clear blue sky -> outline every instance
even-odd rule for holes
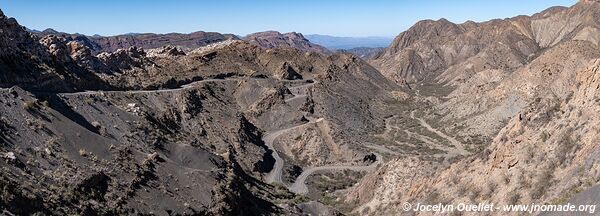
[[[243,35],[254,32],[269,30],[285,32],[294,31],[306,34],[321,34],[341,36],[394,36],[403,31],[419,20],[446,18],[453,22],[461,23],[467,20],[484,21],[495,18],[504,18],[522,14],[529,15],[555,5],[572,6],[577,0],[432,0],[425,1],[385,0],[328,0],[311,0],[299,1],[277,0],[194,0],[162,0],[104,0],[100,1],[64,0],[1,0],[0,7],[6,15],[17,18],[19,22],[29,28],[41,30],[51,27],[57,30],[72,33],[111,35],[135,32],[151,32],[158,33],[181,32],[186,33],[200,30]]]

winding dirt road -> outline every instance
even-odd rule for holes
[[[426,121],[421,118],[416,118],[415,115],[415,111],[417,110],[413,110],[410,114],[410,117],[419,121],[421,125],[427,129],[428,130],[447,140],[453,145],[456,147],[451,152],[453,153],[451,154],[460,155],[467,155],[470,153],[469,152],[465,150],[464,145],[460,142],[452,137],[447,135],[444,133],[430,126]]]
[[[152,93],[156,93],[173,92],[187,89],[192,88],[196,86],[201,83],[208,82],[218,82],[229,81],[252,80],[264,80],[264,78],[259,78],[245,77],[247,78],[240,77],[235,78],[215,79],[207,79],[193,82],[188,84],[182,85],[177,88],[168,89],[148,90],[135,90],[113,91],[89,91],[69,93],[59,93],[59,95],[69,96],[80,95],[92,95],[106,93],[126,93],[133,94]]]
[[[276,138],[281,135],[289,131],[305,125],[307,124],[314,123],[314,119],[309,119],[309,122],[291,127],[271,132],[266,133],[266,134],[262,139],[272,152],[272,154],[275,159],[275,163],[273,169],[267,174],[266,179],[266,183],[282,183],[282,173],[284,162],[284,160],[280,157],[278,153],[275,149],[273,144]]]
[[[288,189],[294,193],[303,194],[307,194],[309,191],[307,186],[305,182],[307,178],[315,172],[320,171],[339,171],[343,170],[362,171],[367,171],[374,170],[382,161],[380,154],[376,154],[376,161],[368,166],[344,165],[335,165],[327,166],[313,167],[306,169],[298,176],[296,180]]]
[[[317,119],[308,117],[309,122],[283,129],[265,133],[262,139],[268,148],[272,150],[275,161],[273,169],[266,176],[265,182],[270,183],[283,183],[282,177],[284,161],[274,147],[274,141],[281,135],[285,133],[298,128],[307,124],[317,123],[323,120],[322,118]],[[337,171],[342,170],[365,171],[373,170],[382,161],[380,155],[376,153],[376,162],[373,163],[367,166],[347,165],[332,165],[317,167],[312,167],[305,169],[298,177],[292,185],[287,188],[294,193],[304,194],[308,193],[308,188],[305,182],[307,178],[315,172],[320,171]],[[288,103],[298,99],[307,97],[308,86],[309,87],[317,83],[315,80],[314,82],[288,88],[294,96],[284,101]]]
[[[303,124],[265,133],[262,139],[266,145],[272,152],[275,162],[273,169],[266,175],[265,181],[268,183],[283,183],[282,176],[284,161],[279,155],[279,153],[275,150],[274,146],[274,142],[277,137],[289,131],[297,128],[307,124],[314,123],[316,120],[312,118],[306,118],[310,121]],[[316,83],[316,81],[312,81],[314,82],[298,86],[288,88],[295,96],[284,101],[289,102],[298,98],[306,97],[306,88],[310,87]]]

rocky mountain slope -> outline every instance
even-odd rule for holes
[[[596,190],[600,172],[596,161],[598,149],[600,49],[597,37],[600,1],[584,0],[571,7],[553,7],[532,16],[521,16],[500,20],[454,24],[444,19],[421,21],[397,37],[391,45],[368,61],[347,52],[333,53],[295,33],[261,32],[236,40],[215,39],[196,44],[209,36],[200,34],[193,40],[182,42],[165,35],[129,35],[126,43],[106,43],[110,50],[100,53],[92,37],[78,38],[56,32],[28,34],[14,19],[0,16],[0,62],[0,160],[3,171],[0,175],[0,211],[16,214],[127,214],[292,215],[312,214],[391,215],[406,214],[401,203],[446,204],[491,202],[497,205],[540,203],[563,204],[569,200],[580,200]]]
[[[46,37],[37,42],[30,34],[23,30],[14,18],[9,18],[0,13],[0,27],[3,31],[0,37],[0,47],[3,51],[0,55],[0,87],[9,87],[13,85],[18,85],[33,89],[59,90],[66,91],[80,89],[85,87],[90,88],[101,89],[106,87],[106,83],[97,76],[79,65],[70,57],[73,55],[79,55],[77,44],[73,43],[66,44],[63,40],[56,37]]]
[[[553,7],[532,16],[519,16],[502,20],[498,19],[480,23],[470,21],[460,24],[454,24],[445,19],[420,21],[406,31],[397,36],[385,52],[375,58],[371,63],[388,77],[397,81],[412,83],[429,79],[438,82],[462,82],[475,73],[488,69],[511,71],[531,61],[544,49],[569,40],[578,40],[589,41],[597,46],[598,40],[596,34],[598,24],[597,20],[598,8],[596,1],[582,1],[572,7]]]
[[[385,113],[380,105],[394,96],[388,92],[402,90],[360,59],[348,54],[325,55],[291,48],[264,48],[241,40],[230,40],[214,43],[191,50],[182,50],[175,46],[146,49],[134,46],[95,55],[91,47],[77,41],[52,34],[41,37],[28,33],[14,19],[1,16],[0,44],[5,51],[0,62],[1,76],[0,153],[3,172],[0,177],[0,209],[10,214],[200,214],[215,215],[298,214],[317,211],[338,212],[320,203],[303,203],[309,199],[302,194],[294,194],[287,189],[304,169],[312,166],[349,167],[364,167],[378,160],[362,144],[363,137],[354,135],[380,130]],[[327,139],[305,139],[301,142],[290,142],[294,133],[307,137],[316,132]],[[279,172],[281,181],[271,182],[268,177]],[[272,133],[282,133],[271,142],[265,138]],[[322,151],[314,153],[312,149],[302,146],[311,146]],[[288,134],[284,129],[299,126]],[[297,149],[290,153],[286,151],[287,147]]]
[[[543,203],[562,204],[575,194],[597,184],[599,179],[597,175],[594,148],[597,137],[594,131],[598,123],[592,113],[595,108],[595,77],[600,54],[593,32],[597,25],[597,15],[600,11],[600,3],[595,1],[581,1],[570,8],[554,7],[529,17],[521,16],[504,20],[494,20],[482,23],[467,23],[456,25],[445,20],[420,22],[397,37],[395,43],[371,62],[389,78],[409,86],[426,101],[426,108],[415,113],[465,144],[470,153],[455,162],[447,164],[412,156],[399,157],[387,163],[375,173],[370,174],[349,192],[347,203],[356,205],[352,212],[362,214],[405,214],[400,203],[472,203],[487,202],[499,204]]]

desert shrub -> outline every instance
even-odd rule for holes
[[[540,138],[542,142],[546,142],[549,137],[549,133],[545,131],[544,131],[540,134]]]
[[[459,178],[456,173],[452,173],[454,174],[451,174],[450,178],[450,182],[454,185],[457,185],[458,184],[460,179]]]
[[[429,204],[435,204],[439,202],[441,194],[440,196],[440,194],[437,190],[433,189],[433,190],[429,192],[425,199],[426,203]]]
[[[542,168],[536,177],[532,186],[530,193],[530,197],[535,200],[541,198],[545,193],[548,188],[551,184],[551,182],[554,176],[554,173],[555,167],[551,164],[548,165]]]
[[[456,193],[457,191],[457,196],[460,197],[464,196],[467,192],[468,191],[467,187],[463,184],[460,184],[458,187]]]
[[[512,204],[513,205],[518,203],[521,198],[521,195],[515,191],[512,191],[508,193],[506,198],[508,199],[506,200],[508,204]]]
[[[303,195],[297,194],[296,194],[292,200],[292,202],[297,204],[307,202],[310,200],[309,198]]]
[[[479,197],[481,194],[481,189],[478,187],[474,185],[473,185],[472,189],[471,189],[469,194],[468,196],[470,201],[475,202]]]
[[[507,185],[509,184],[511,180],[510,177],[510,176],[505,173],[503,174],[502,175],[502,181]]]
[[[326,205],[328,205],[333,206],[331,205],[335,204],[336,198],[333,196],[329,194],[325,194],[320,200],[320,202]]]
[[[530,188],[531,187],[531,183],[529,178],[523,173],[522,172],[518,179],[517,185],[522,189]]]
[[[498,184],[492,181],[489,181],[486,185],[486,187],[484,191],[482,193],[482,199],[486,200],[490,198],[495,193],[498,186]]]
[[[564,165],[568,163],[572,158],[571,154],[574,150],[576,146],[576,142],[572,139],[572,128],[568,128],[561,136],[561,137],[557,142],[557,147],[555,152],[555,156],[558,161],[560,165]]]

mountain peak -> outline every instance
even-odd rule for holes
[[[324,54],[328,54],[332,53],[324,47],[316,44],[312,43],[307,39],[300,33],[294,32],[289,32],[283,34],[277,31],[266,31],[262,32],[252,33],[243,38],[250,43],[256,45],[269,49],[274,48],[293,48],[304,51],[311,51],[320,53]]]
[[[61,32],[55,31],[57,30],[50,28],[48,28],[44,30],[43,29],[42,33],[47,34],[57,34]]]

